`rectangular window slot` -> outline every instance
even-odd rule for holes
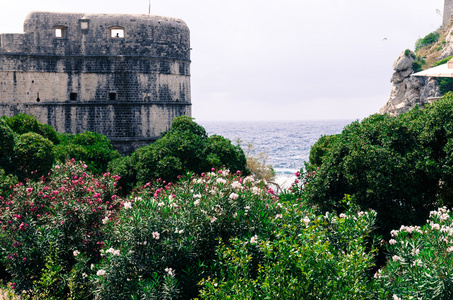
[[[113,100],[111,101],[116,100],[116,93],[109,93],[109,100]]]
[[[70,93],[70,100],[72,101],[76,101],[77,99],[77,93]]]

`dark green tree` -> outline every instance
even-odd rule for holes
[[[36,179],[42,176],[46,176],[54,163],[53,143],[39,134],[32,132],[28,132],[19,136],[14,146],[14,154],[12,162],[15,168],[15,172],[20,180],[24,180],[25,178]]]
[[[4,118],[6,122],[11,129],[18,134],[22,134],[32,132],[39,134],[51,141],[55,145],[59,143],[59,139],[58,138],[57,133],[52,126],[38,122],[36,117],[30,115],[24,114],[19,114],[9,118]]]
[[[0,168],[6,169],[8,172],[11,171],[12,165],[12,158],[15,141],[15,133],[11,129],[6,123],[3,117],[0,121],[0,141],[1,139],[0,146]]]
[[[139,149],[132,156],[132,161],[136,161],[137,179],[140,183],[145,183],[158,178],[169,181],[175,181],[178,175],[182,175],[190,171],[199,174],[208,171],[212,168],[219,168],[223,167],[235,171],[239,170],[247,173],[246,161],[244,153],[239,146],[233,146],[230,141],[222,137],[214,136],[209,138],[204,128],[188,117],[183,116],[175,118],[169,131],[164,134],[162,138],[150,145]]]
[[[114,150],[110,140],[106,136],[93,132],[86,131],[88,132],[81,133],[74,135],[69,134],[61,135],[60,138],[61,143],[55,148],[56,158],[61,161],[72,159],[85,162],[87,165],[88,170],[96,174],[102,173],[106,171],[108,166],[108,163],[114,159],[120,157],[120,154]]]
[[[361,210],[373,209],[378,212],[378,225],[381,234],[389,234],[390,230],[398,228],[403,224],[420,224],[426,221],[429,212],[438,204],[439,180],[439,175],[433,167],[434,162],[425,148],[420,142],[420,124],[425,113],[417,109],[397,118],[386,115],[373,115],[360,122],[356,121],[345,128],[332,145],[327,148],[327,152],[320,151],[318,155],[310,156],[310,166],[322,162],[315,176],[311,176],[306,186],[305,193],[308,200],[319,205],[323,211],[334,210],[341,211],[345,208],[342,200],[345,195],[350,195],[353,202],[359,206]]]

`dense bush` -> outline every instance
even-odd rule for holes
[[[120,154],[114,150],[110,140],[106,136],[93,132],[88,131],[83,133],[79,133],[75,135],[69,134],[61,134],[60,139],[61,143],[55,147],[56,158],[61,161],[65,161],[73,158],[78,161],[84,161],[87,165],[88,170],[96,174],[100,174],[107,171],[109,162],[120,157]]]
[[[422,299],[453,299],[453,242],[451,238],[453,234],[453,216],[450,210],[444,207],[431,212],[429,218],[424,226],[404,226],[391,232],[391,238],[388,242],[388,263],[384,268],[377,271],[375,275],[376,282],[379,287],[379,299]]]
[[[15,132],[20,135],[21,134],[32,132],[41,135],[51,141],[55,145],[59,143],[58,135],[56,131],[54,130],[52,126],[38,122],[36,117],[30,115],[24,114],[19,114],[10,118],[6,117],[3,117],[9,127]]]
[[[15,141],[15,134],[10,128],[7,124],[4,119],[0,119],[0,142],[1,140],[0,147],[0,167],[9,171],[12,169],[12,159]]]
[[[216,136],[208,137],[204,128],[196,123],[191,118],[182,116],[174,119],[171,128],[163,137],[152,144],[136,151],[133,155],[132,160],[136,162],[137,178],[139,182],[144,183],[148,182],[154,179],[161,178],[167,181],[172,181],[176,180],[177,176],[189,171],[199,174],[208,171],[213,167],[224,167],[233,171],[239,170],[248,173],[245,156],[241,148],[237,146],[232,145],[230,141],[222,137]]]
[[[282,216],[276,216],[274,222],[281,225],[274,233],[275,237],[270,239],[266,236],[256,235],[249,239],[234,238],[230,244],[219,243],[218,252],[218,274],[202,281],[203,290],[201,292],[201,299],[231,299],[232,294],[237,299],[371,299],[374,293],[373,283],[367,274],[374,265],[373,251],[367,250],[367,240],[370,236],[374,222],[375,212],[358,212],[350,210],[338,217],[328,213],[324,216],[315,216],[305,207],[301,209],[285,205]]]
[[[95,263],[101,259],[99,255],[104,243],[104,234],[102,230],[102,220],[109,217],[118,208],[114,185],[119,178],[107,174],[99,178],[94,177],[85,172],[86,166],[72,162],[66,164],[54,166],[48,179],[36,182],[32,181],[15,185],[12,190],[10,197],[4,199],[0,197],[0,224],[3,228],[0,232],[0,262],[6,266],[6,270],[12,278],[11,286],[19,293],[23,292],[38,299],[64,299],[69,290],[68,283],[87,269],[90,263]],[[85,264],[77,265],[74,256],[75,249],[86,258]]]
[[[26,178],[36,179],[48,173],[54,162],[53,143],[39,134],[32,132],[22,134],[18,137],[13,150],[14,155],[12,161],[15,168],[14,173],[18,176],[20,180],[24,180]]]
[[[279,293],[311,297],[322,295],[332,299],[346,299],[352,295],[363,298],[370,294],[368,273],[373,264],[373,250],[369,237],[375,214],[371,212],[358,214],[353,209],[338,217],[331,214],[316,216],[311,208],[289,194],[284,194],[280,199],[260,181],[224,171],[210,172],[198,177],[189,175],[180,179],[178,184],[165,184],[160,180],[150,183],[123,200],[114,194],[118,177],[107,174],[97,178],[86,172],[84,166],[71,162],[55,166],[48,180],[15,185],[11,198],[2,199],[0,207],[1,237],[0,258],[11,276],[10,289],[23,296],[36,299],[189,299],[199,294],[199,287],[203,289],[202,298],[223,297],[215,284],[224,287],[223,293],[229,293],[237,289],[238,296],[252,293],[255,298],[274,298]],[[244,273],[230,273],[237,269]]]
[[[437,31],[430,33],[424,37],[417,40],[415,44],[415,52],[417,52],[420,48],[425,47],[431,45],[435,43],[439,40],[440,36],[440,33]]]
[[[423,110],[414,109],[407,113],[396,117],[385,115],[373,115],[360,122],[356,121],[345,128],[324,151],[317,153],[319,146],[313,148],[305,176],[310,175],[308,179],[300,180],[305,182],[305,197],[311,202],[320,205],[321,210],[343,210],[341,200],[345,194],[351,195],[353,201],[362,209],[375,209],[378,213],[378,221],[380,233],[386,235],[392,230],[404,224],[422,224],[430,211],[437,205],[449,202],[453,181],[450,158],[452,149],[449,141],[453,136],[453,107],[453,99],[450,95]],[[322,162],[318,170],[314,169]],[[322,145],[323,141],[318,142]]]

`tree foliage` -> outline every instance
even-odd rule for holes
[[[32,132],[39,134],[51,141],[55,145],[59,143],[58,137],[57,133],[52,126],[38,122],[36,117],[22,113],[14,116],[10,118],[4,116],[4,119],[9,127],[18,134],[22,134]]]
[[[136,164],[137,176],[138,182],[145,183],[157,178],[161,178],[168,181],[174,181],[178,176],[190,171],[199,174],[208,171],[212,168],[217,168],[224,167],[233,171],[241,171],[248,173],[246,165],[245,155],[240,147],[232,145],[230,141],[222,137],[216,136],[208,137],[204,128],[195,122],[191,118],[183,116],[174,119],[171,129],[165,133],[163,137],[149,146],[143,147],[135,152],[132,159]]]
[[[306,182],[305,189],[308,200],[319,205],[322,210],[343,210],[342,200],[345,194],[351,195],[351,199],[362,209],[375,209],[378,213],[378,222],[381,234],[388,235],[389,231],[405,224],[420,224],[425,221],[430,211],[440,204],[453,205],[453,119],[453,94],[449,94],[441,101],[436,102],[423,110],[416,108],[405,114],[395,117],[384,115],[372,115],[361,122],[357,121],[347,126],[340,135],[331,138],[331,143],[327,137],[321,138],[312,149],[306,175],[312,175]]]
[[[120,154],[114,150],[110,140],[106,136],[93,132],[88,131],[83,133],[79,133],[75,135],[69,134],[65,134],[60,136],[61,143],[55,148],[56,158],[61,161],[65,161],[69,159],[74,159],[78,161],[82,161],[86,163],[89,170],[96,174],[100,174],[106,171],[108,166],[109,162],[116,158],[120,158]]]
[[[38,179],[41,176],[46,175],[51,168],[54,162],[53,143],[39,134],[32,132],[28,132],[19,136],[14,146],[14,152],[13,163],[16,169],[15,172],[21,181],[26,178]]]

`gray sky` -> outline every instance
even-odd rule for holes
[[[414,48],[415,41],[440,27],[443,18],[436,10],[443,10],[444,0],[217,0],[151,0],[151,14],[181,18],[187,23],[191,31],[191,76],[193,115],[198,121],[219,120],[296,120],[319,119],[361,119],[379,110],[388,100],[391,86],[392,64],[402,51]],[[19,33],[23,31],[23,22],[29,11],[81,12],[92,13],[148,13],[148,0],[71,0],[2,0],[0,15],[0,33]]]

